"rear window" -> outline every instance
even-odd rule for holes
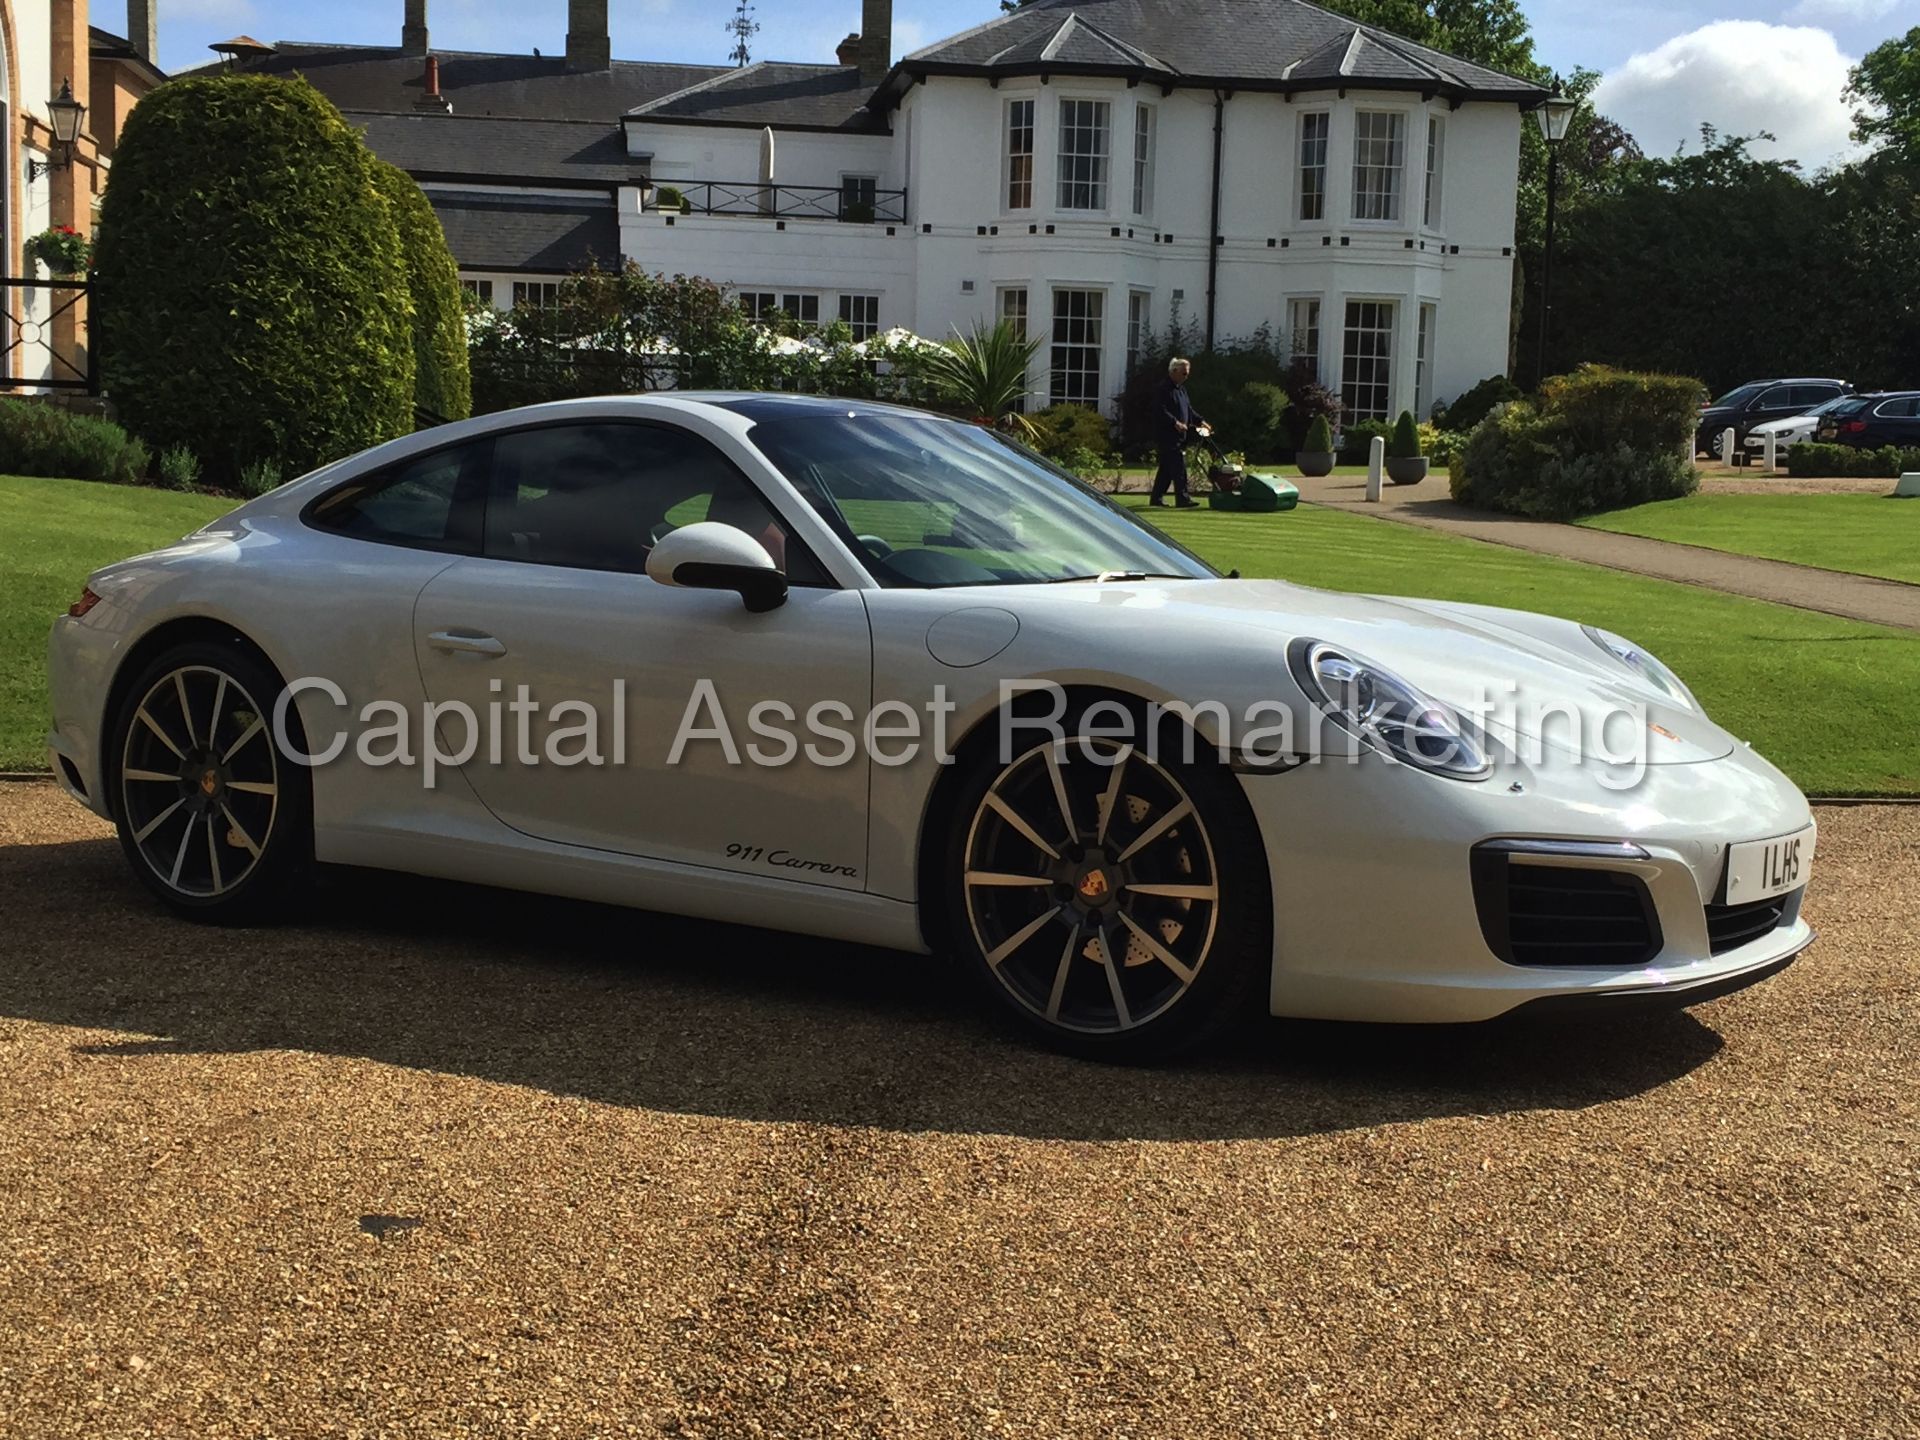
[[[1871,399],[1858,397],[1845,397],[1824,413],[1829,418],[1843,418],[1861,413],[1873,403]]]

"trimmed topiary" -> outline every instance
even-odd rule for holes
[[[214,483],[232,486],[248,462],[270,457],[293,474],[412,430],[414,355],[405,260],[390,205],[380,193],[371,154],[335,108],[304,80],[226,74],[168,82],[135,106],[119,140],[97,232],[94,310],[104,383],[128,428],[156,447],[191,443]]]
[[[1308,428],[1302,445],[1296,452],[1295,461],[1304,476],[1314,477],[1330,474],[1335,460],[1331,428],[1325,414],[1314,416]]]
[[[437,420],[465,419],[471,414],[472,398],[464,298],[455,261],[446,243],[445,232],[420,187],[404,170],[376,158],[374,162],[376,182],[392,209],[394,224],[402,244],[413,308],[412,330],[415,358],[414,404]]]
[[[1412,459],[1422,455],[1418,430],[1412,412],[1403,410],[1396,421],[1388,441],[1387,454],[1389,458]]]

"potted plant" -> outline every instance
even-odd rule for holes
[[[1420,453],[1420,446],[1416,424],[1410,411],[1402,411],[1397,420],[1387,447],[1386,468],[1387,477],[1395,484],[1415,484],[1427,478],[1429,465],[1428,459]]]
[[[1324,414],[1315,417],[1310,424],[1301,449],[1296,452],[1295,461],[1303,476],[1318,477],[1329,475],[1334,467],[1335,457],[1331,429]]]
[[[83,272],[91,261],[92,243],[71,226],[56,225],[27,239],[22,247],[27,262],[40,261],[55,275],[69,276]]]

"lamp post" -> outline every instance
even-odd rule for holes
[[[1551,305],[1551,280],[1554,245],[1559,148],[1567,133],[1578,102],[1564,93],[1560,78],[1556,74],[1551,91],[1541,102],[1533,114],[1548,148],[1545,239],[1541,278],[1540,313],[1536,368],[1536,385],[1544,381],[1547,364],[1548,331]]]
[[[66,168],[71,164],[73,149],[79,135],[86,107],[73,96],[69,79],[64,79],[59,95],[48,103],[49,120],[55,140],[61,149],[61,158],[57,161],[29,160],[27,177],[29,185],[51,171]]]

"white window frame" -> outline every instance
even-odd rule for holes
[[[1132,287],[1128,293],[1125,342],[1125,368],[1123,383],[1130,381],[1143,359],[1147,340],[1151,337],[1152,317],[1152,290]]]
[[[879,307],[880,295],[876,292],[840,292],[837,297],[837,313],[840,320],[848,324],[856,342],[871,338],[879,333]],[[857,319],[850,312],[857,308],[870,311],[871,319],[864,317]]]
[[[843,220],[847,219],[848,197],[848,182],[860,182],[871,188],[872,198],[869,205],[876,220],[879,214],[878,195],[880,176],[872,172],[841,172],[840,178],[838,210],[839,217]]]
[[[1409,112],[1403,109],[1371,108],[1354,110],[1353,143],[1350,192],[1350,219],[1358,225],[1404,226],[1408,212],[1407,181],[1407,151]],[[1363,125],[1380,120],[1387,121],[1388,133],[1385,137],[1362,134]],[[1386,144],[1385,162],[1376,163],[1364,146]],[[1379,176],[1387,182],[1384,188],[1363,188],[1363,181]]]
[[[1328,223],[1328,185],[1332,120],[1332,110],[1306,110],[1300,113],[1294,153],[1295,187],[1294,219],[1298,223],[1309,225],[1324,225]],[[1310,171],[1318,174],[1318,214],[1307,215],[1309,193],[1306,179]],[[1323,122],[1322,132],[1316,141],[1310,142],[1308,134],[1309,124],[1313,119]],[[1308,146],[1315,143],[1317,159],[1314,164],[1308,164]]]
[[[560,301],[561,279],[528,278],[515,280],[512,285],[513,309],[530,303],[534,308],[557,309]]]
[[[735,292],[735,299],[752,323],[759,324],[768,323],[779,308],[780,294],[776,291],[768,291],[756,289],[740,289]]]
[[[1131,177],[1131,213],[1139,218],[1152,214],[1157,140],[1157,115],[1155,106],[1145,103],[1136,103],[1134,113],[1132,142],[1133,146]]]
[[[1069,403],[1085,404],[1099,412],[1103,409],[1106,386],[1106,343],[1111,316],[1106,301],[1109,297],[1108,287],[1067,283],[1049,286],[1048,340],[1047,345],[1048,367],[1047,396],[1050,404]],[[1059,297],[1071,294],[1098,297],[1097,338],[1091,345],[1060,341],[1057,337]],[[1062,347],[1094,350],[1095,363],[1091,371],[1083,368],[1067,373],[1056,367],[1057,351]],[[1092,397],[1063,395],[1059,380],[1063,373],[1092,376]]]
[[[1025,284],[998,286],[996,293],[995,321],[1017,318],[1020,336],[1024,339],[1031,337],[1031,288]],[[1017,317],[1010,312],[1010,305],[1014,296],[1019,296]]]
[[[1055,144],[1056,170],[1054,192],[1057,211],[1067,214],[1104,215],[1110,213],[1112,202],[1114,147],[1112,97],[1103,95],[1068,95],[1057,98]],[[1070,129],[1079,130],[1079,126],[1069,127],[1067,120],[1068,106],[1096,105],[1103,116],[1103,123],[1087,132],[1098,137],[1100,148],[1086,154],[1070,153],[1066,148]],[[1069,162],[1091,160],[1096,166],[1094,178],[1087,180],[1069,178]],[[1068,204],[1069,186],[1088,186],[1092,192],[1091,196],[1097,203],[1085,205]]]
[[[1437,326],[1437,305],[1431,301],[1418,301],[1415,366],[1415,396],[1414,415],[1417,422],[1424,422],[1428,418],[1432,408],[1433,371],[1435,356],[1435,337]]]
[[[1002,108],[1000,147],[1001,151],[1001,205],[1003,214],[1032,211],[1037,181],[1037,96],[1009,96]],[[1013,139],[1015,128],[1013,118],[1017,106],[1026,106],[1026,150],[1027,174],[1024,181],[1026,191],[1025,204],[1015,204],[1013,189],[1015,183]]]
[[[1423,226],[1431,230],[1442,229],[1444,221],[1444,181],[1446,121],[1444,116],[1431,112],[1427,117],[1427,135],[1425,155],[1423,205]]]
[[[1321,294],[1296,294],[1285,297],[1285,321],[1288,331],[1286,340],[1289,362],[1302,358],[1310,359],[1312,373],[1318,379],[1323,375],[1325,359],[1325,299]],[[1296,322],[1296,308],[1313,306],[1312,324],[1304,326]],[[1300,351],[1295,348],[1299,336],[1304,329],[1312,335],[1312,350]]]
[[[819,325],[821,295],[817,292],[803,292],[780,292],[777,309],[787,315],[789,319],[802,324]],[[789,306],[788,301],[800,302],[795,306]],[[810,307],[812,312],[810,316],[803,312]]]
[[[1399,296],[1356,294],[1342,297],[1341,310],[1339,392],[1342,402],[1343,421],[1388,420],[1393,419],[1394,368],[1397,345],[1397,328],[1401,317]],[[1351,324],[1350,311],[1353,306],[1372,306],[1384,308],[1385,322],[1361,331]],[[1357,332],[1384,338],[1383,352],[1373,356],[1361,357],[1355,353],[1354,339]],[[1378,408],[1356,406],[1351,398],[1355,387],[1361,384],[1380,393]],[[1375,375],[1363,381],[1350,374],[1350,364],[1370,362],[1380,367]]]

